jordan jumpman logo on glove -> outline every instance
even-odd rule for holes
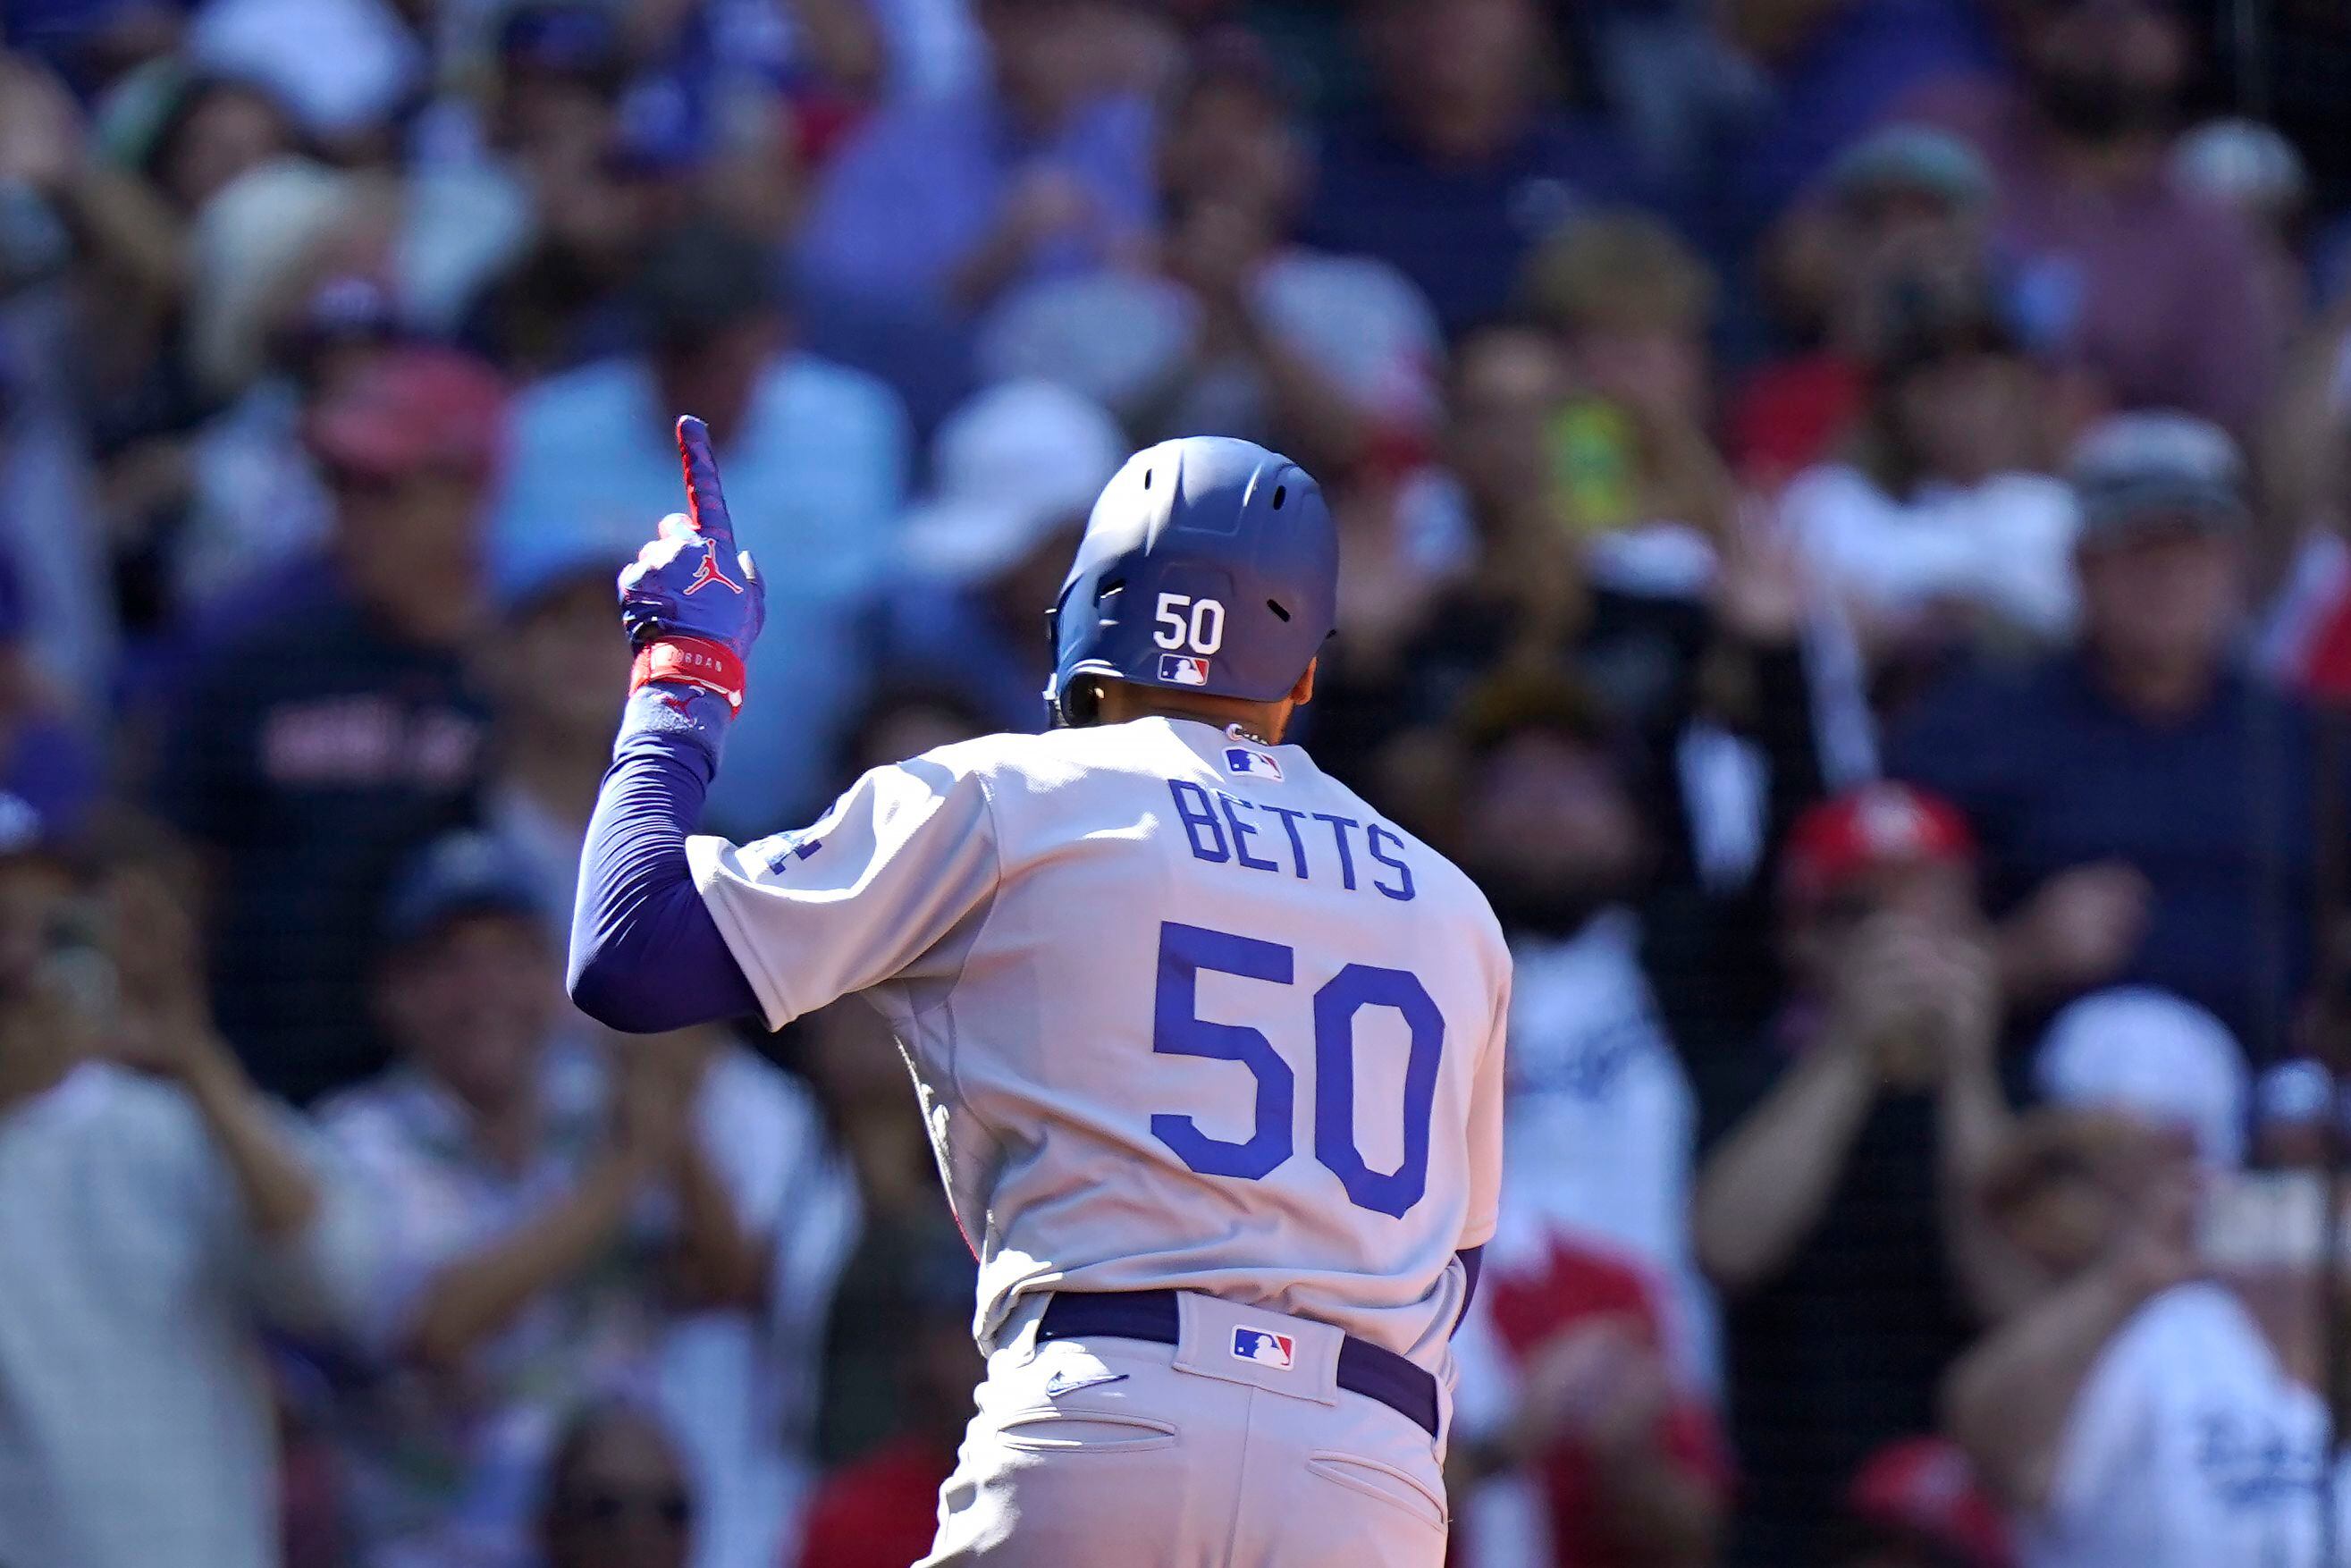
[[[716,755],[728,721],[745,699],[745,661],[764,622],[765,589],[750,553],[738,550],[705,423],[696,417],[680,417],[675,428],[689,506],[661,519],[656,536],[619,576],[620,605],[624,626],[637,653],[629,719],[622,733],[641,724],[689,733]],[[726,592],[703,593],[716,584]],[[739,578],[725,569],[736,565]]]

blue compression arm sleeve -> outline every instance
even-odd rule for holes
[[[698,818],[715,766],[705,749],[674,735],[643,731],[626,735],[603,781],[584,848],[571,938],[569,987],[572,1000],[591,1018],[622,1032],[654,1033],[747,1015],[763,1016],[763,1009],[691,879],[684,843]]]

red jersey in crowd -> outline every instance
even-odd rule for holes
[[[937,1526],[937,1500],[940,1488],[954,1468],[954,1453],[924,1437],[902,1437],[824,1478],[810,1502],[797,1568],[903,1568],[929,1555]]]
[[[1659,1286],[1635,1264],[1592,1241],[1554,1230],[1545,1249],[1531,1262],[1499,1273],[1490,1267],[1481,1283],[1481,1303],[1515,1375],[1522,1374],[1560,1334],[1599,1319],[1614,1317],[1631,1323],[1639,1341],[1668,1360]],[[1599,1528],[1592,1458],[1571,1443],[1552,1450],[1536,1476],[1541,1490],[1553,1568],[1637,1568],[1642,1557],[1621,1551]],[[1678,1390],[1657,1423],[1656,1439],[1673,1464],[1718,1494],[1728,1490],[1732,1475],[1714,1411],[1698,1393]]]

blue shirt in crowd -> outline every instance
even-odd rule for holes
[[[971,392],[968,313],[947,292],[952,271],[993,233],[1007,195],[1031,170],[1052,170],[1073,179],[1092,203],[1095,221],[1038,247],[1010,288],[1044,277],[1090,270],[1141,242],[1154,216],[1151,110],[1136,96],[1108,96],[1079,108],[1057,134],[1039,139],[1023,135],[984,89],[939,99],[910,99],[884,108],[844,148],[826,172],[801,229],[792,260],[799,313],[813,350],[883,378],[901,393],[917,423],[928,429]]]
[[[2256,1061],[2275,1056],[2296,994],[2311,972],[2316,751],[2314,716],[2302,700],[2250,674],[2229,672],[2201,711],[2173,725],[2154,724],[2123,710],[2102,691],[2081,656],[2064,654],[2021,672],[1970,672],[1932,695],[1890,741],[1889,772],[1945,795],[1966,812],[1981,841],[1987,908],[2001,916],[2053,874],[2103,860],[2127,862],[2152,884],[2151,919],[2137,954],[2117,981],[2168,988],[2210,1008],[2231,1027]]]
[[[1097,220],[1039,246],[1027,275],[1013,281],[1091,268],[1108,260],[1119,244],[1147,234],[1155,216],[1151,173],[1152,118],[1148,104],[1133,96],[1104,96],[1079,108],[1056,133],[1038,140],[1024,136],[989,95],[971,94],[939,101],[911,100],[885,109],[843,150],[823,180],[800,235],[798,258],[803,277],[828,295],[889,302],[899,308],[940,308],[951,272],[992,233],[1015,183],[1034,169],[1054,170],[1074,180],[1096,207]]]
[[[866,614],[889,553],[892,527],[902,507],[910,444],[904,414],[894,392],[870,377],[803,353],[777,359],[757,385],[741,427],[717,455],[740,542],[755,555],[768,587],[768,623],[747,663],[753,695],[735,727],[711,808],[724,821],[768,824],[813,811],[831,778],[837,738],[862,696],[870,661]],[[608,360],[537,385],[516,400],[510,464],[493,528],[502,556],[545,550],[552,529],[608,542],[616,564],[632,558],[659,517],[684,506],[671,409],[663,406],[652,369],[640,359]]]
[[[1545,112],[1510,147],[1480,163],[1435,162],[1383,115],[1356,116],[1334,127],[1322,149],[1319,182],[1304,239],[1333,253],[1377,256],[1404,272],[1430,299],[1448,334],[1499,312],[1508,302],[1526,252],[1565,221],[1586,209],[1648,202],[1652,193],[1633,153],[1611,129],[1593,120]]]
[[[1930,81],[1999,70],[1999,54],[1983,9],[1967,0],[1875,0],[1836,8],[1776,65],[1771,73],[1771,106],[1760,124],[1747,128],[1738,147],[1724,150],[1729,192],[1719,218],[1730,232],[1719,236],[1733,246],[1745,246],[1852,141],[1874,128],[1912,91]]]

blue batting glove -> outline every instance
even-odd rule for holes
[[[687,511],[662,518],[657,536],[619,576],[622,618],[637,653],[623,736],[644,729],[682,733],[704,746],[715,761],[728,721],[740,710],[746,690],[745,662],[764,622],[764,588],[749,552],[738,552],[705,423],[687,415],[675,425],[687,496]]]

